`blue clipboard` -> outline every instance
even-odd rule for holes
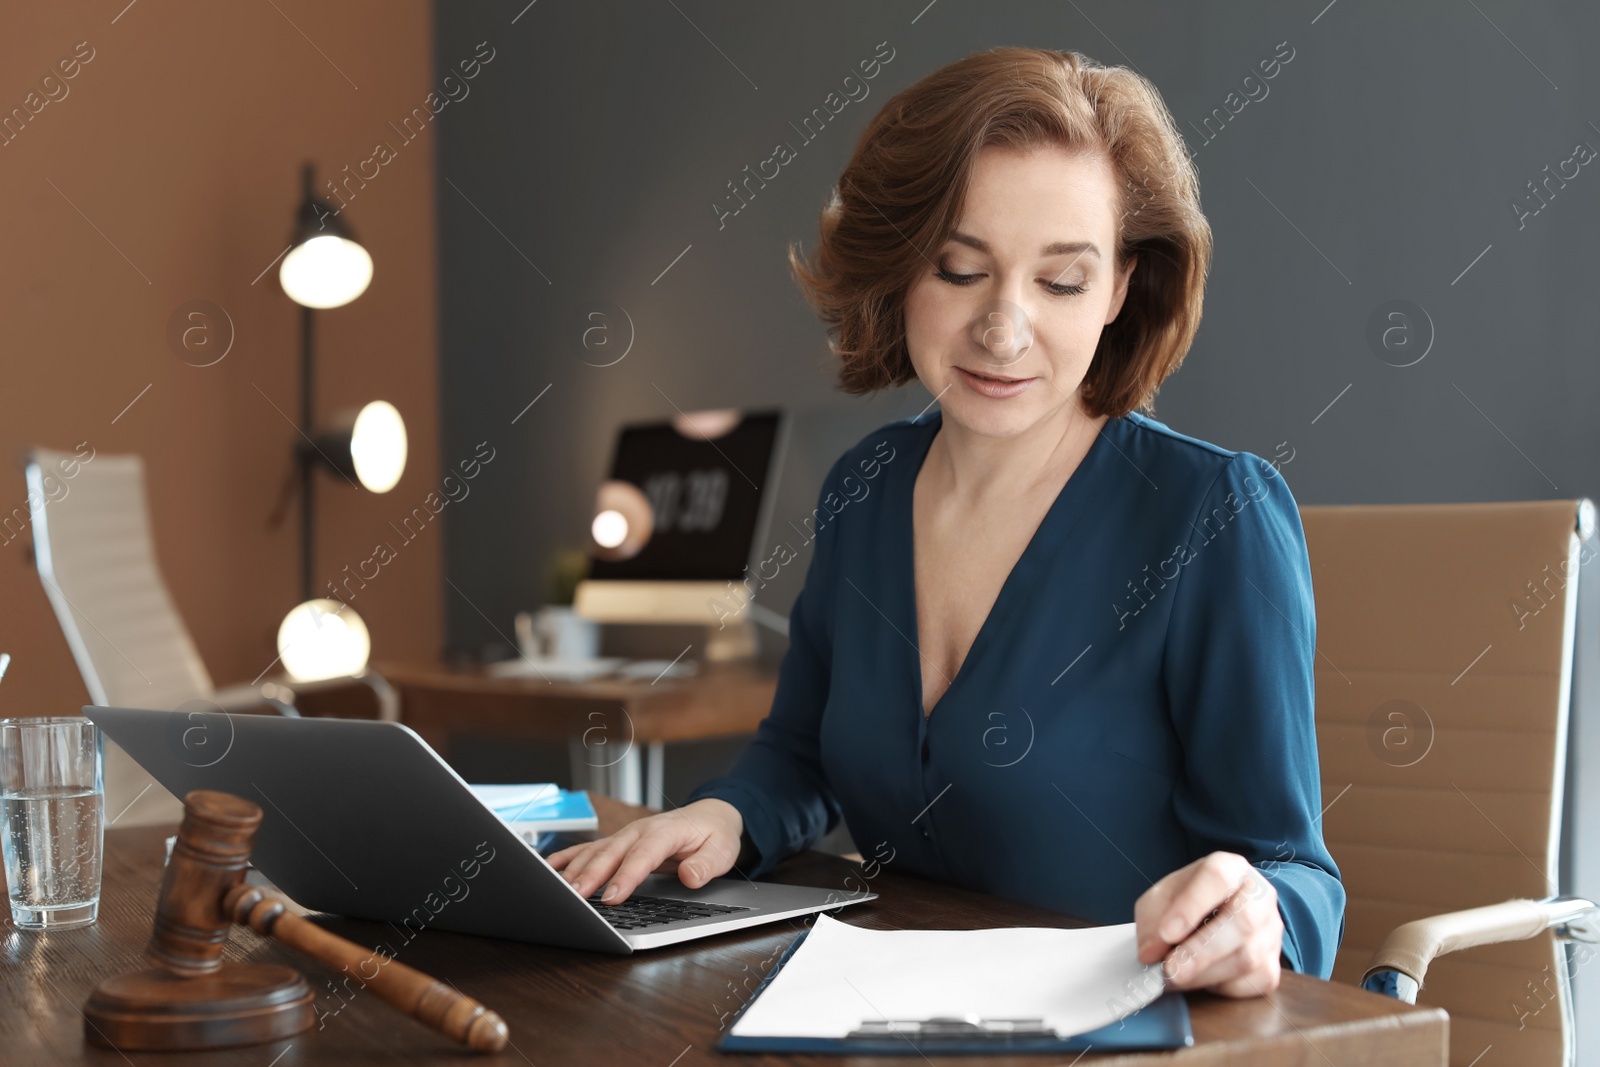
[[[842,1039],[806,1037],[734,1036],[732,1029],[810,933],[810,927],[793,940],[747,1002],[734,1015],[716,1046],[721,1052],[749,1052],[905,1055],[1060,1052],[1079,1053],[1092,1049],[1109,1052],[1163,1050],[1192,1046],[1194,1041],[1186,999],[1180,992],[1168,991],[1143,1008],[1104,1028],[1062,1038],[1051,1031],[1035,1031],[1014,1027],[981,1027],[962,1020],[925,1019],[916,1031],[901,1029],[875,1033],[870,1030],[883,1028],[883,1024],[864,1019],[863,1028]]]

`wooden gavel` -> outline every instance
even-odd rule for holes
[[[158,967],[109,979],[95,988],[84,1008],[87,1041],[129,1050],[169,1050],[230,1047],[275,1041],[308,1030],[315,1021],[311,990],[298,971],[277,965],[224,963],[221,957],[232,924],[237,923],[288,945],[337,970],[358,974],[360,984],[408,1015],[479,1052],[500,1051],[509,1042],[506,1024],[496,1013],[440,982],[383,954],[368,951],[291,912],[284,901],[244,882],[245,871],[263,812],[255,803],[228,793],[198,790],[186,794],[183,818],[158,897],[153,934],[146,954]],[[379,960],[371,978],[360,966]]]

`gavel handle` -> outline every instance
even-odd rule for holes
[[[363,962],[370,962],[373,953],[290,912],[282,901],[261,891],[258,887],[241,883],[230,889],[223,900],[223,912],[233,921],[282,942],[336,969],[346,969],[366,986],[407,1015],[480,1053],[503,1050],[508,1041],[508,1029],[499,1015],[446,984],[388,957],[371,979],[357,970]]]

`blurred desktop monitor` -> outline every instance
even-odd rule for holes
[[[734,611],[742,629],[748,625],[740,609],[747,568],[770,520],[772,485],[780,473],[785,423],[778,410],[743,412],[697,412],[669,421],[626,425],[619,431],[607,484],[601,490],[596,511],[622,523],[620,530],[650,529],[640,544],[624,546],[608,556],[595,539],[587,578],[578,585],[574,605],[580,615],[602,622],[688,624],[718,627]],[[714,605],[726,605],[720,616]]]
[[[707,659],[750,655],[755,638],[749,623],[754,616],[784,626],[812,558],[811,522],[823,480],[838,457],[877,428],[930,410],[929,395],[922,389],[897,389],[870,398],[850,398],[819,408],[745,413],[735,429],[708,442],[697,435],[686,436],[669,422],[625,426],[619,433],[610,478],[636,486],[669,519],[634,556],[620,561],[592,558],[588,578],[579,585],[575,605],[580,614],[608,623],[666,623],[710,626],[723,645],[706,651]],[[754,591],[756,606],[721,628],[712,602],[737,610],[746,590]],[[771,643],[771,651],[780,656],[784,642]],[[680,520],[687,508],[691,517],[686,530]],[[711,507],[725,486],[721,507]]]

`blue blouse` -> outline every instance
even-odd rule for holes
[[[943,416],[936,411],[871,433],[834,463],[813,516],[791,526],[815,541],[814,555],[790,616],[790,638],[771,711],[731,771],[690,794],[723,799],[739,810],[758,860],[745,874],[755,878],[844,821],[863,856],[892,868],[1106,924],[1132,921],[1135,900],[1157,879],[1216,849],[1243,854],[1275,885],[1284,926],[1283,959],[1294,971],[1328,977],[1343,933],[1344,889],[1321,836],[1321,795],[1313,712],[1314,602],[1307,550],[1296,504],[1277,467],[1251,453],[1225,451],[1136,413],[1108,420],[1023,551],[955,676],[929,716],[923,715],[913,570],[913,485]],[[796,557],[798,535],[777,547],[766,571]]]

